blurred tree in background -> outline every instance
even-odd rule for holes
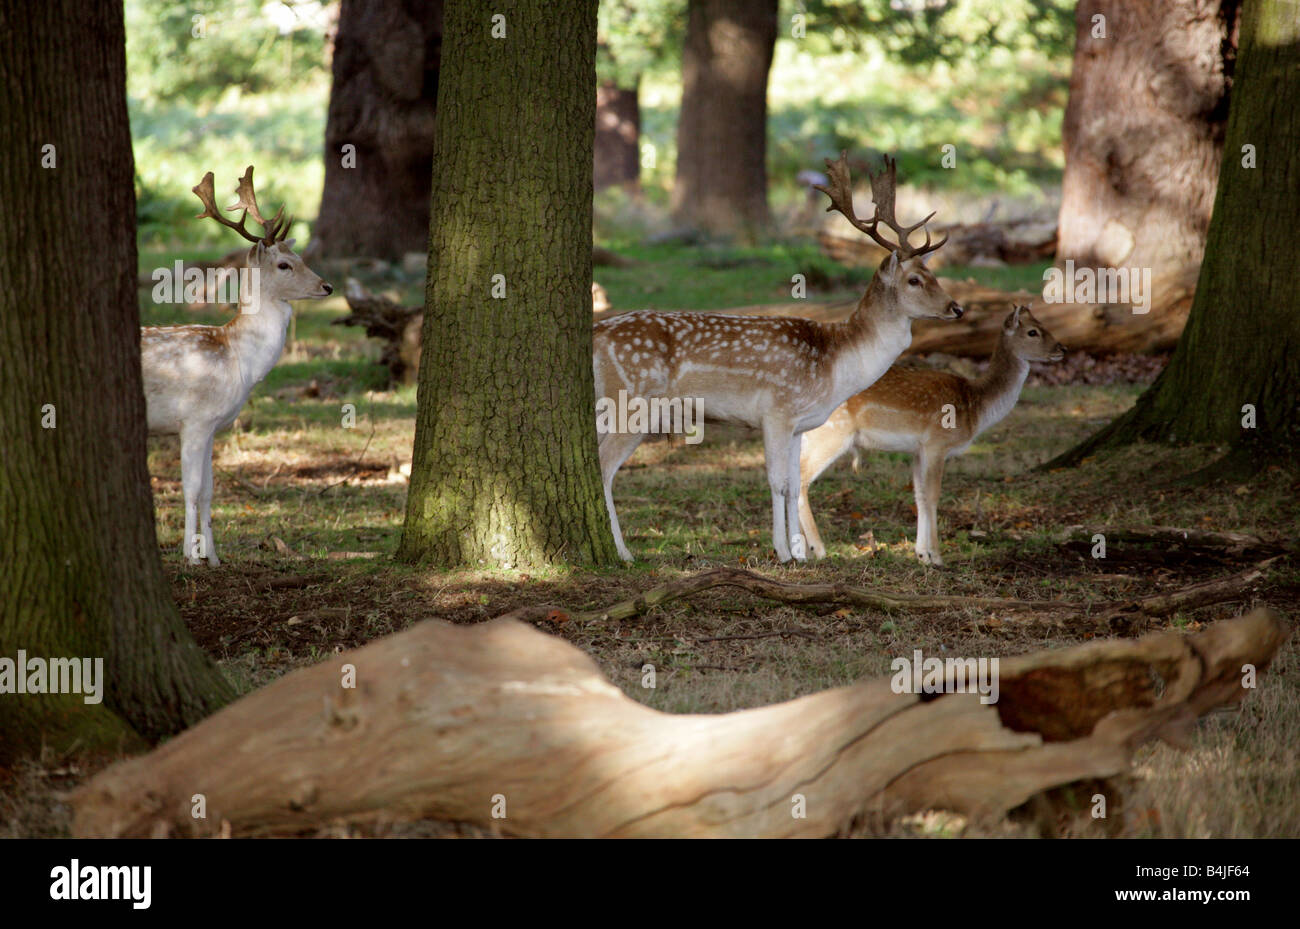
[[[1213,205],[1228,114],[1229,87],[1236,55],[1235,34],[1242,0],[1080,0],[1077,10],[1077,40],[1063,132],[1066,156],[1058,251],[1059,260],[1072,259],[1081,266],[1150,267],[1157,276],[1200,263]]]
[[[651,69],[675,66],[684,26],[684,0],[604,0],[599,4],[598,16],[596,128],[594,158],[594,184],[596,191],[619,183],[636,188],[640,172],[640,126],[639,85],[643,74]]]
[[[428,205],[432,184],[432,161],[442,35],[443,0],[343,0],[332,65],[333,76],[324,146],[325,181],[309,256],[327,257],[368,256],[399,261],[406,252],[425,252],[428,240]]]
[[[681,223],[709,232],[738,233],[751,240],[771,222],[767,202],[767,85],[777,31],[777,0],[690,0],[682,66],[682,99],[677,132],[677,169],[672,201],[673,216]]]

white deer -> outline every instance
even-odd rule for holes
[[[824,424],[806,435],[801,463],[800,521],[813,555],[823,557],[825,549],[807,498],[808,485],[846,452],[862,450],[899,451],[913,454],[912,477],[917,514],[916,554],[923,563],[942,566],[936,511],[946,459],[962,454],[979,434],[1003,419],[1017,403],[1032,361],[1057,362],[1064,358],[1065,350],[1025,306],[1015,306],[1004,322],[989,368],[974,382],[942,370],[894,366],[870,388],[850,398]]]
[[[293,220],[283,218],[283,206],[270,221],[265,220],[257,206],[250,165],[237,187],[238,201],[227,210],[244,210],[238,224],[223,217],[215,204],[211,171],[193,190],[206,208],[197,218],[213,218],[254,243],[247,253],[250,287],[240,287],[239,315],[222,326],[192,325],[141,328],[141,356],[149,433],[153,435],[180,435],[185,522],[182,551],[187,563],[219,565],[211,530],[212,458],[215,433],[232,425],[253,389],[280,359],[292,314],[291,300],[327,297],[333,290],[291,250],[295,240],[285,238]],[[249,215],[265,229],[262,237],[248,232],[244,225]]]
[[[773,544],[779,561],[807,558],[797,516],[801,434],[822,424],[847,398],[873,384],[910,344],[912,320],[919,318],[959,319],[963,310],[940,286],[920,258],[943,245],[947,237],[932,245],[928,230],[924,246],[909,245],[909,235],[935,214],[905,228],[894,220],[895,163],[886,156],[884,172],[870,176],[876,212],[870,221],[859,220],[854,213],[847,157],[843,152],[837,162],[828,161],[829,185],[819,188],[832,199],[827,211],[838,210],[855,226],[889,251],[851,316],[842,323],[822,323],[799,317],[769,318],[718,314],[635,312],[600,321],[594,328],[595,387],[598,400],[626,390],[626,397],[673,402],[695,397],[702,403],[705,422],[739,423],[762,430],[773,515]],[[617,548],[623,560],[633,560],[623,541],[612,494],[613,476],[646,436],[641,432],[612,430],[598,421],[599,451],[606,503]],[[882,221],[894,231],[898,241],[891,242],[877,231]]]

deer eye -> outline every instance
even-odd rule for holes
[[[1035,329],[1030,329],[1027,334],[1030,337],[1039,337],[1039,332]]]
[[[908,281],[909,285],[913,286],[917,286],[921,284],[921,279],[917,275],[912,275]]]
[[[279,270],[286,270],[286,271],[290,269],[290,264],[284,261],[280,261],[277,266]]]

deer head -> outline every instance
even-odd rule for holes
[[[295,239],[285,239],[293,223],[293,217],[285,218],[283,204],[270,221],[266,220],[258,207],[253,182],[253,166],[249,165],[237,186],[237,202],[226,209],[244,211],[238,223],[223,217],[215,202],[213,172],[207,172],[200,183],[192,189],[206,209],[195,218],[212,218],[222,225],[234,230],[253,244],[247,255],[247,264],[258,276],[258,291],[261,296],[284,301],[324,297],[332,294],[332,287],[312,271],[292,249]],[[250,216],[264,228],[260,237],[248,231],[245,223]]]
[[[871,285],[883,303],[893,305],[910,318],[959,319],[964,311],[942,288],[922,260],[923,256],[940,248],[948,239],[948,235],[934,243],[926,227],[924,244],[915,247],[910,241],[910,234],[926,225],[934,213],[909,226],[900,225],[895,216],[896,162],[885,155],[883,170],[877,175],[868,170],[875,210],[872,220],[865,221],[856,217],[853,205],[851,180],[846,153],[842,151],[838,161],[825,160],[828,170],[828,186],[815,185],[831,199],[826,212],[839,211],[855,227],[890,252],[879,267]],[[890,241],[879,228],[882,222],[895,233],[896,241]]]
[[[1026,361],[1051,362],[1059,362],[1064,358],[1066,350],[1031,313],[1028,306],[1017,305],[1004,321],[1002,337],[1015,356]]]

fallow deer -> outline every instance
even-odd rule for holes
[[[895,220],[895,163],[886,156],[884,171],[870,176],[875,212],[870,221],[859,220],[854,213],[851,181],[845,152],[835,163],[827,159],[829,183],[817,188],[830,197],[828,211],[839,210],[856,228],[890,251],[847,321],[824,324],[800,317],[749,317],[711,313],[635,312],[600,321],[594,326],[594,366],[597,399],[625,390],[628,397],[671,402],[697,397],[706,421],[741,424],[762,430],[773,514],[773,544],[780,562],[806,559],[803,537],[798,533],[798,495],[801,434],[822,424],[844,400],[874,383],[910,343],[913,318],[957,319],[963,310],[940,286],[921,259],[948,240],[932,243],[928,229],[924,245],[912,246],[908,237],[935,215],[904,228]],[[633,560],[624,543],[612,495],[613,476],[645,437],[643,433],[602,429],[598,420],[599,451],[606,502],[618,551],[623,560]],[[898,239],[892,242],[877,230],[883,221]]]
[[[292,251],[294,239],[285,239],[293,220],[283,218],[283,206],[269,222],[258,209],[250,165],[238,184],[236,203],[227,210],[244,210],[238,224],[223,217],[215,203],[212,172],[208,172],[193,190],[205,208],[196,218],[213,218],[253,243],[246,257],[252,287],[240,287],[239,315],[222,326],[196,325],[145,327],[141,329],[141,357],[149,434],[180,436],[185,511],[182,550],[187,563],[198,564],[204,557],[211,566],[219,563],[212,537],[210,512],[213,492],[212,458],[215,433],[232,425],[255,387],[280,359],[292,314],[291,300],[327,297],[333,290]],[[261,236],[249,232],[244,226],[249,215],[264,228]]]
[[[801,462],[799,508],[801,528],[815,557],[823,557],[826,551],[808,501],[808,485],[846,452],[863,450],[900,451],[912,454],[912,480],[917,513],[916,553],[922,562],[941,567],[936,511],[946,459],[963,453],[979,434],[1003,419],[1017,402],[1032,361],[1061,361],[1066,351],[1024,306],[1017,306],[1005,320],[990,365],[981,378],[971,381],[952,373],[924,368],[892,367],[872,387],[853,396],[820,427],[806,434]]]

